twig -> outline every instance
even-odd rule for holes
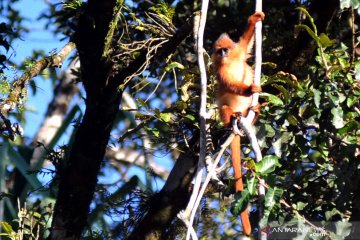
[[[56,54],[49,56],[43,58],[37,61],[23,73],[23,75],[16,80],[13,84],[9,94],[7,98],[0,104],[0,113],[2,118],[6,125],[6,129],[8,132],[11,140],[14,140],[15,134],[14,130],[11,127],[10,121],[6,121],[8,113],[14,109],[21,101],[24,97],[24,91],[28,82],[33,78],[41,73],[45,69],[49,67],[61,67],[64,60],[69,54],[76,47],[74,43],[69,42]]]
[[[192,228],[193,223],[195,216],[196,211],[199,205],[203,195],[212,177],[216,172],[216,167],[219,163],[223,154],[228,146],[229,146],[236,134],[232,133],[227,139],[220,147],[221,147],[219,151],[216,155],[216,157],[212,166],[210,170],[206,176],[204,183],[203,183],[195,201],[190,217],[189,225]],[[190,230],[189,226],[188,231],[188,235]],[[189,239],[188,237],[187,235],[187,239]]]
[[[193,202],[187,206],[186,210],[179,213],[178,216],[184,223],[187,226],[188,230],[188,234],[190,234],[193,239],[193,240],[198,238],[194,238],[193,234],[194,230],[192,225],[194,220],[195,214],[198,207],[205,191],[211,179],[212,180],[213,180],[217,170],[216,166],[218,165],[225,151],[232,141],[235,135],[233,132],[226,140],[225,142],[221,144],[220,149],[217,153],[214,154],[215,160],[214,158],[213,163],[208,170],[206,177],[203,184],[202,183],[201,187],[202,188],[197,191],[193,190],[192,196],[193,198]],[[187,212],[191,211],[190,220],[186,220],[190,217],[189,216]],[[221,184],[219,184],[220,186],[221,188]],[[194,191],[196,194],[195,196]]]
[[[313,228],[319,230],[324,234],[327,236],[329,236],[329,233],[322,228],[320,228],[315,225],[308,220],[295,209],[288,203],[283,199],[279,199],[281,200],[279,202],[287,208],[291,209],[292,212],[298,216],[303,219],[303,221]],[[263,179],[257,177],[260,182],[260,183],[264,188],[268,189],[270,187],[265,183],[260,181]]]

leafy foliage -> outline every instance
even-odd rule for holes
[[[233,181],[229,167],[218,176],[228,186],[224,189],[209,188],[202,202],[201,214],[196,229],[199,237],[210,239],[233,239],[241,236],[238,213],[249,205],[253,206],[251,216],[257,216],[258,206],[257,187],[261,178],[265,180],[266,191],[262,219],[252,220],[253,226],[260,222],[261,227],[297,224],[308,221],[325,222],[338,221],[334,229],[328,231],[330,237],[347,237],[352,229],[351,221],[360,220],[358,203],[360,188],[359,162],[360,122],[360,61],[356,52],[359,41],[351,31],[351,26],[347,26],[352,7],[359,12],[359,1],[340,0],[342,12],[338,12],[333,18],[324,20],[330,27],[325,29],[321,20],[323,8],[329,9],[331,5],[316,10],[316,1],[273,1],[268,4],[264,24],[264,61],[261,100],[263,104],[261,117],[256,125],[258,139],[265,157],[261,163],[254,163],[251,147],[245,138],[241,143],[245,161],[244,168],[245,190],[240,194],[233,195]],[[143,52],[147,53],[142,67],[126,78],[126,83],[117,87],[124,92],[120,110],[114,123],[99,176],[99,180],[89,214],[89,230],[83,234],[84,239],[114,239],[127,237],[152,210],[166,206],[167,202],[161,201],[159,194],[166,194],[166,190],[158,192],[164,185],[171,169],[182,153],[196,157],[198,132],[199,76],[193,47],[194,39],[190,37],[178,46],[178,50],[163,61],[151,59],[199,7],[198,3],[193,1],[117,1],[109,31],[104,40],[103,60],[110,63],[114,74],[131,65]],[[48,204],[54,201],[54,194],[57,190],[57,181],[51,182],[51,177],[60,178],[64,167],[68,166],[68,154],[83,114],[85,95],[82,90],[76,93],[72,104],[61,116],[61,124],[47,144],[29,145],[33,136],[11,142],[3,135],[0,148],[1,204],[6,209],[1,222],[4,236],[16,238],[21,230],[12,220],[17,218],[16,199],[32,201],[38,196],[44,198],[42,210],[22,210],[22,218],[35,221],[36,225],[29,225],[27,221],[21,221],[29,227],[41,226],[42,234],[47,235]],[[213,42],[221,32],[226,31],[234,38],[240,36],[247,17],[253,10],[252,1],[230,1],[212,1],[209,11],[205,47],[210,51]],[[82,17],[86,14],[88,3],[83,1],[67,1],[62,4],[47,3],[48,7],[39,18],[48,20],[47,27],[56,34],[63,33],[72,39]],[[10,48],[12,40],[19,37],[19,31],[10,28],[11,24],[0,23],[0,48],[6,51],[0,55],[1,70],[7,65],[8,57],[6,53]],[[215,114],[209,123],[212,136],[211,151],[216,151],[225,133]],[[216,110],[215,96],[216,82],[211,70],[209,54],[205,54],[209,72],[208,107]],[[183,237],[184,228],[175,218],[171,225],[163,228],[164,233],[172,239]],[[0,91],[6,96],[9,92],[12,78],[1,74]],[[22,18],[14,8],[11,21],[21,25]],[[59,77],[54,70],[49,76],[57,84]],[[53,164],[49,169],[41,169],[47,159]],[[43,151],[32,166],[34,155],[39,149]],[[28,122],[26,101],[24,111],[23,123]],[[41,183],[34,173],[45,176]],[[227,154],[221,162],[228,167]],[[33,228],[24,234],[28,237],[34,233]],[[46,191],[31,192],[43,188],[45,178]],[[298,40],[303,33],[309,40]],[[34,51],[33,59],[38,58],[40,52]],[[9,188],[5,184],[3,175],[9,180]],[[89,16],[85,15],[85,21],[94,21]],[[82,78],[76,70],[71,70],[76,76]],[[358,15],[353,23],[358,26]],[[297,64],[304,58],[305,64]],[[299,58],[295,50],[301,53]]]

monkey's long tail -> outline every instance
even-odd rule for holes
[[[236,135],[233,140],[230,146],[231,152],[232,163],[234,171],[234,176],[236,181],[235,185],[235,189],[237,193],[243,191],[242,172],[241,160],[240,143],[240,136]],[[247,209],[246,209],[240,214],[242,223],[243,231],[245,235],[250,235],[251,233],[251,226]]]

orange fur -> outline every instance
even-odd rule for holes
[[[246,116],[252,100],[251,93],[261,91],[261,87],[253,84],[253,70],[246,62],[253,45],[253,37],[256,22],[263,20],[265,15],[261,12],[257,12],[248,18],[248,27],[238,42],[232,41],[226,33],[221,35],[214,45],[214,52],[212,57],[219,83],[219,87],[217,97],[221,118],[226,127],[231,127],[231,117]],[[237,135],[230,145],[232,161],[236,183],[235,186],[236,192],[243,191],[240,148],[240,136]],[[251,227],[247,210],[245,210],[240,214],[242,222],[243,231],[246,235],[250,235],[251,231]]]

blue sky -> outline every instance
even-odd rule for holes
[[[21,15],[28,19],[23,24],[26,28],[30,29],[29,33],[25,33],[21,38],[21,40],[16,40],[12,45],[13,49],[10,50],[7,56],[11,56],[11,61],[19,64],[30,57],[34,50],[42,50],[46,53],[50,53],[54,50],[59,50],[66,44],[66,40],[60,41],[63,36],[58,35],[54,37],[53,33],[45,29],[46,20],[39,20],[37,19],[43,11],[47,9],[44,0],[23,1],[24,0],[12,5],[12,7],[20,11]],[[36,77],[35,80],[37,87],[37,92],[35,96],[30,92],[28,95],[28,101],[26,104],[27,107],[36,111],[34,112],[27,112],[26,119],[26,125],[23,126],[24,130],[24,136],[28,137],[32,139],[39,127],[42,121],[49,102],[51,101],[53,88],[51,80],[45,80],[41,77]],[[155,157],[155,161],[168,168],[172,167],[172,161],[169,160],[169,156]],[[144,173],[136,168],[132,168],[128,175],[130,176],[134,174],[139,176],[144,181]],[[162,181],[157,181],[154,187],[158,189],[162,187],[163,183]],[[109,172],[100,180],[104,181],[110,176],[115,176]],[[20,76],[22,72],[18,70],[17,74]],[[65,143],[61,138],[59,144]],[[107,180],[112,182],[114,178],[107,179]],[[60,69],[56,71],[60,74]],[[0,22],[2,20],[0,14]],[[66,66],[63,67],[65,70]]]
[[[37,19],[46,8],[45,0],[33,0],[31,1],[20,1],[12,5],[12,7],[20,11],[21,15],[28,19],[22,24],[31,31],[27,33],[23,34],[22,38],[15,41],[12,45],[12,49],[9,50],[8,56],[11,55],[11,61],[19,64],[31,56],[33,50],[42,50],[46,53],[48,53],[55,49],[60,49],[65,43],[65,41],[61,42],[60,40],[62,36],[55,36],[50,32],[45,29],[46,21]],[[27,123],[24,127],[24,135],[28,137],[33,137],[39,126],[42,120],[47,107],[47,103],[52,99],[52,84],[50,80],[45,80],[41,77],[36,77],[35,79],[37,87],[37,93],[34,97],[32,93],[29,93],[28,98],[27,107],[36,111],[34,112],[28,112],[26,116]],[[16,74],[20,75],[21,71]]]

